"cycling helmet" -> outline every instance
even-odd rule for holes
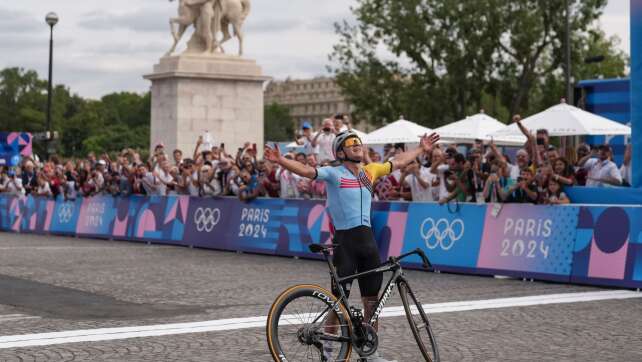
[[[333,153],[335,158],[339,159],[337,155],[338,151],[342,150],[345,141],[350,138],[356,138],[360,139],[359,137],[354,131],[350,130],[346,130],[338,134],[335,138],[332,145],[333,149]]]

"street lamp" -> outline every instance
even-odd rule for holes
[[[568,104],[573,105],[573,96],[571,84],[571,28],[570,19],[571,5],[569,0],[565,0],[565,5],[566,9],[565,14],[565,75],[566,97]]]
[[[45,153],[48,160],[49,153],[49,149],[51,133],[51,114],[52,92],[52,78],[53,56],[53,30],[54,26],[58,23],[59,19],[56,13],[51,12],[46,15],[46,22],[50,27],[49,61],[48,86],[47,115],[46,116],[46,126],[47,138],[45,143],[46,147]]]

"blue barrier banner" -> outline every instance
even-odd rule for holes
[[[476,268],[486,211],[486,205],[462,205],[459,211],[451,213],[448,208],[431,203],[412,203],[409,207],[402,253],[411,251],[417,248],[424,250],[433,265],[439,269],[447,266],[451,269],[459,267],[471,269]],[[415,263],[421,263],[420,257],[414,256],[407,260]]]
[[[574,248],[573,266],[571,281],[585,283],[634,287],[639,287],[642,281],[642,207],[631,208],[613,207],[583,207],[580,212],[578,221],[576,242]]]
[[[563,189],[570,199],[575,204],[592,204],[615,205],[642,205],[642,189],[635,188],[613,187],[594,188],[584,187],[567,187]]]
[[[372,228],[380,250],[380,260],[419,248],[424,250],[438,270],[480,274],[497,274],[536,279],[638,288],[642,286],[642,207],[622,206],[539,206],[519,204],[491,205],[461,204],[457,211],[432,203],[392,203],[378,202],[373,204]],[[120,197],[103,196],[70,200],[0,195],[0,231],[72,235],[201,247],[205,248],[320,259],[320,255],[312,254],[307,247],[312,243],[331,243],[330,221],[323,201],[270,199],[259,199],[247,204],[232,198],[194,198],[187,196],[153,197],[138,196]],[[416,257],[407,260],[406,266],[415,267],[422,261]]]
[[[56,200],[50,228],[49,232],[53,234],[71,235],[75,235],[80,211],[82,204],[82,199],[66,201],[60,199]]]
[[[568,280],[571,272],[573,246],[574,246],[579,207],[565,206],[540,206],[521,204],[504,204],[499,211],[492,207],[488,207],[477,267],[481,269],[498,270],[505,271],[509,275],[524,277],[531,275],[547,275],[556,280]]]
[[[631,117],[632,133],[631,137],[633,148],[633,156],[632,160],[633,170],[633,186],[638,188],[642,187],[642,87],[642,0],[631,0],[630,5],[631,52],[631,70],[630,74],[631,82]]]

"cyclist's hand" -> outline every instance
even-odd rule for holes
[[[439,141],[440,137],[437,133],[433,133],[429,135],[426,134],[422,137],[420,142],[422,147],[424,151],[428,152],[432,150],[433,146]]]
[[[281,156],[278,145],[275,143],[273,148],[270,147],[266,144],[264,151],[264,157],[269,161],[273,162],[278,163],[279,160]]]

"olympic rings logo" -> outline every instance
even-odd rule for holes
[[[196,224],[196,228],[198,232],[211,232],[218,223],[219,223],[221,214],[220,209],[216,208],[216,209],[205,208],[199,207],[194,214],[194,223]]]
[[[72,203],[64,203],[59,207],[58,212],[58,217],[59,221],[61,224],[65,224],[71,221],[75,207],[76,206]]]
[[[421,225],[420,232],[425,242],[427,247],[432,250],[439,246],[442,250],[446,251],[452,248],[456,241],[460,240],[463,236],[465,232],[464,220],[456,219],[450,222],[446,219],[440,219],[436,221],[432,218],[426,218]]]

